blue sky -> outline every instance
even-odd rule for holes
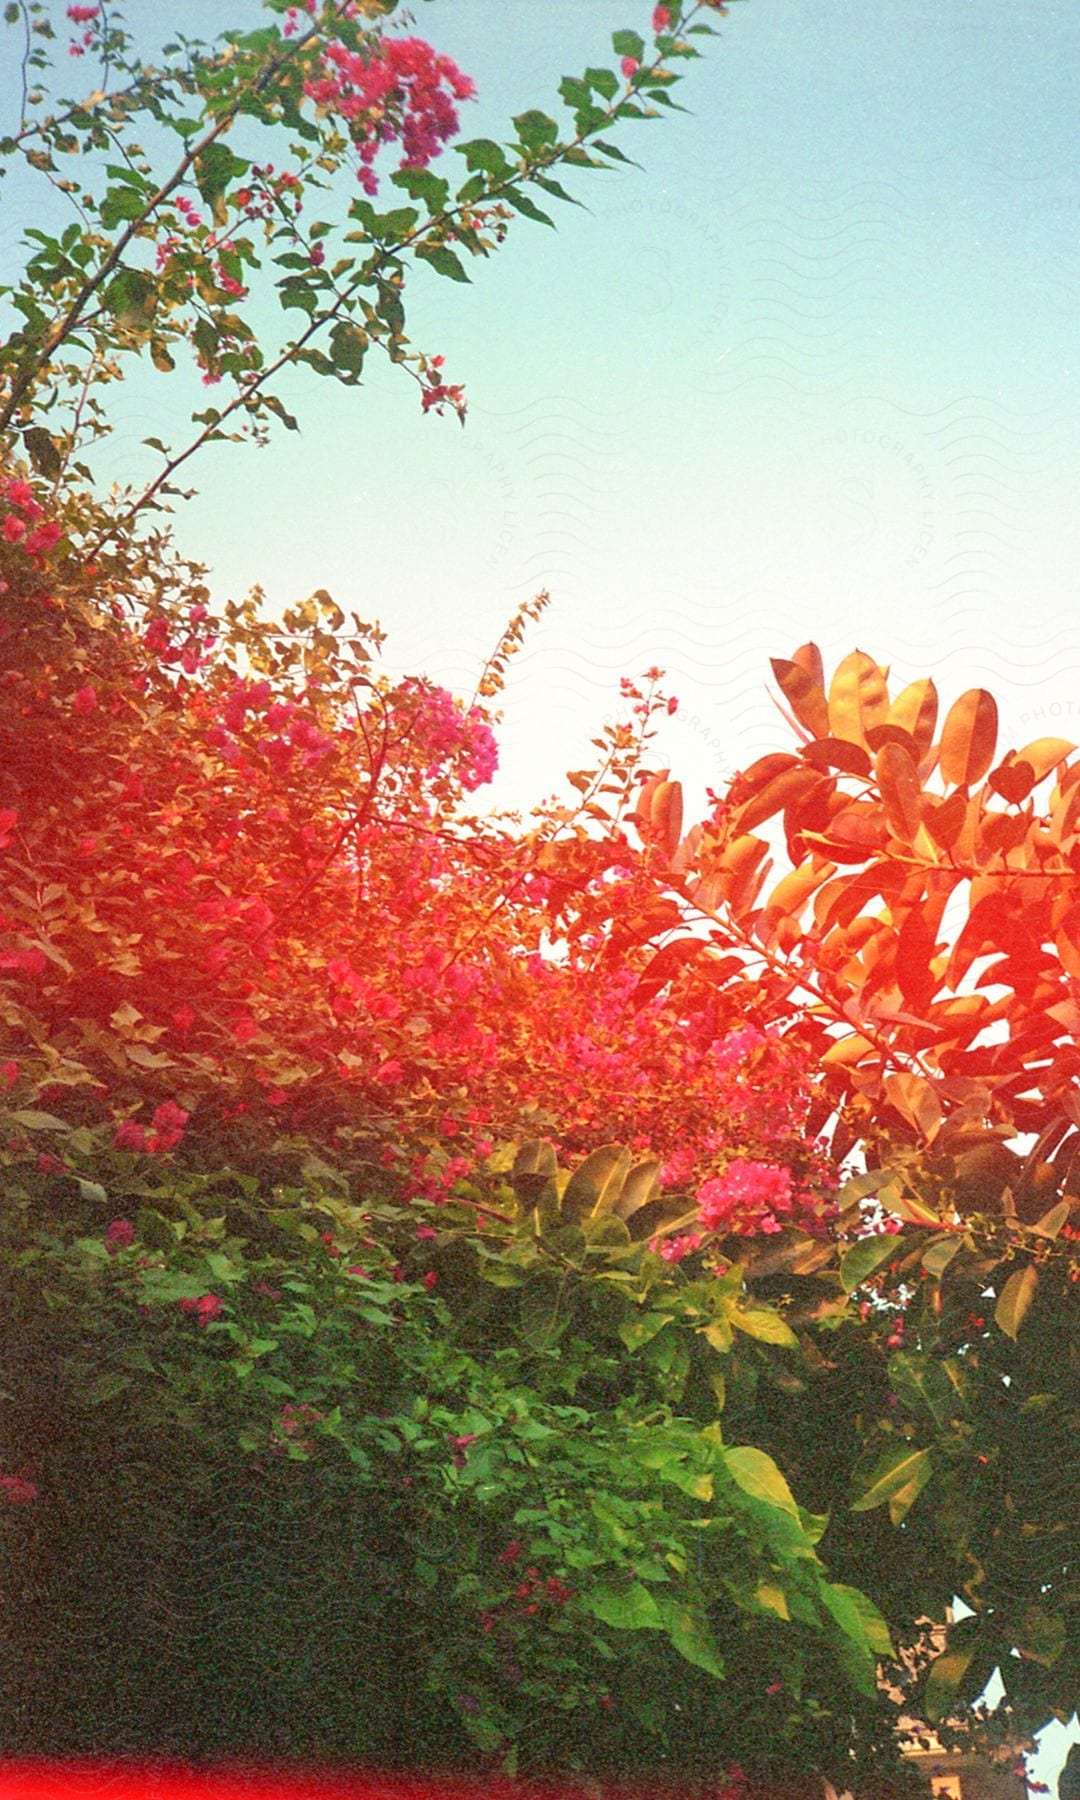
[[[584,760],[598,720],[618,711],[618,677],[659,662],[682,701],[662,748],[694,804],[729,771],[786,741],[767,694],[768,660],[812,636],[832,663],[856,644],[892,664],[898,682],[932,672],[946,697],[983,682],[999,695],[1003,741],[1019,745],[1047,730],[1080,738],[1080,645],[1074,623],[1077,471],[1075,295],[1080,192],[1069,124],[1080,24],[1064,3],[951,0],[744,0],[679,90],[690,113],[625,127],[622,142],[644,167],[570,179],[587,209],[558,208],[558,233],[518,220],[505,248],[464,289],[421,270],[409,310],[414,343],[444,355],[471,398],[468,425],[421,414],[411,382],[378,364],[359,394],[299,378],[288,387],[304,428],[260,453],[223,447],[192,467],[202,492],[183,512],[182,542],[209,562],[222,594],[261,582],[275,607],[320,585],[388,630],[390,666],[423,669],[465,693],[515,603],[547,585],[553,605],[513,667],[496,798],[525,806]],[[648,7],[631,0],[431,0],[417,9],[418,26],[476,78],[480,99],[464,109],[467,134],[501,136],[510,116],[529,104],[555,109],[559,76],[609,58],[612,27],[647,24]],[[118,421],[114,470],[132,477],[149,465],[140,438],[167,433],[189,401],[177,382],[151,374],[128,389]],[[255,0],[185,0],[184,25],[193,31],[258,17]],[[128,15],[149,37],[171,26],[174,9],[133,0]],[[0,213],[0,254],[14,249],[17,192]]]
[[[526,808],[587,760],[598,722],[618,715],[618,678],[659,662],[681,700],[657,757],[686,781],[692,819],[706,788],[788,737],[767,695],[768,660],[813,637],[831,665],[856,645],[892,665],[898,683],[932,673],[946,698],[983,683],[999,697],[1004,746],[1050,733],[1080,740],[1080,639],[1076,567],[1080,441],[1075,400],[1080,189],[1073,137],[1080,17],[1058,0],[744,0],[678,91],[689,113],[626,127],[620,142],[644,167],[569,179],[585,209],[559,208],[557,234],[520,220],[503,250],[463,289],[423,271],[413,286],[410,335],[468,387],[469,424],[421,415],[412,383],[377,364],[359,394],[307,379],[287,384],[304,428],[259,453],[224,447],[191,467],[201,491],[178,521],[183,548],[209,563],[220,598],[260,582],[274,608],[320,587],[389,631],[388,665],[426,672],[466,694],[515,605],[546,586],[553,603],[511,670],[495,801]],[[425,0],[416,27],[475,76],[480,98],[465,109],[465,134],[504,137],[510,116],[530,105],[556,111],[558,78],[611,58],[610,30],[648,24],[643,0]],[[188,397],[154,375],[129,387],[118,415],[113,472],[133,479],[153,464],[139,439],[169,433]],[[191,32],[257,18],[255,0],[182,0]],[[14,181],[0,197],[0,257],[15,257],[27,191]],[[156,0],[129,0],[129,22],[153,38],[178,15]]]

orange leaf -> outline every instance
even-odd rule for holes
[[[956,792],[943,802],[936,803],[926,798],[923,803],[925,825],[931,837],[941,847],[947,849],[953,845],[962,830],[967,811],[968,801],[966,795]]]
[[[1063,739],[1047,737],[1033,741],[1017,753],[1017,759],[1028,763],[1033,767],[1035,784],[1039,783],[1059,764],[1076,750],[1076,745]]]
[[[1057,925],[1055,941],[1062,963],[1067,973],[1074,978],[1080,978],[1080,902],[1072,906]]]
[[[939,765],[944,779],[951,785],[968,786],[980,780],[991,766],[997,738],[997,704],[987,689],[970,689],[955,702],[945,719],[940,744]]]
[[[770,659],[775,677],[797,720],[818,738],[829,733],[829,711],[823,687],[795,661],[784,659]]]
[[[921,822],[921,788],[915,763],[905,750],[895,743],[886,743],[877,753],[875,760],[875,773],[889,825],[895,836],[909,843],[915,837]]]
[[[867,748],[865,733],[866,727],[884,722],[889,709],[889,700],[885,671],[867,654],[857,650],[844,658],[835,671],[829,691],[828,706],[829,729],[832,735]]]
[[[988,785],[1011,805],[1018,805],[1025,800],[1035,784],[1035,769],[1025,758],[1014,759],[1011,751],[1003,762],[990,772]]]
[[[888,724],[899,726],[911,735],[918,747],[921,756],[926,754],[933,742],[938,712],[938,697],[935,685],[931,679],[921,679],[911,683],[902,690],[890,707],[887,717]]]
[[[803,760],[818,768],[833,768],[858,777],[869,776],[872,764],[869,755],[860,746],[849,741],[834,737],[826,737],[806,746],[802,752]]]
[[[821,777],[815,770],[798,765],[773,778],[739,809],[734,824],[740,834],[745,834],[778,812],[797,802],[820,783]]]
[[[669,861],[675,854],[680,842],[683,812],[682,788],[680,781],[663,781],[652,795],[650,823],[658,833],[661,846]]]
[[[941,1127],[943,1116],[940,1100],[928,1081],[920,1076],[908,1073],[894,1073],[885,1076],[884,1085],[888,1099],[902,1117],[920,1133],[928,1144],[932,1143]]]
[[[809,642],[799,647],[794,653],[791,660],[809,675],[814,682],[824,690],[824,672],[821,651],[816,644]]]

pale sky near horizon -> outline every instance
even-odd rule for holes
[[[466,695],[516,604],[546,586],[553,603],[511,668],[494,802],[526,808],[587,762],[598,722],[619,715],[618,679],[659,663],[681,701],[656,757],[685,780],[693,820],[709,785],[790,738],[768,697],[769,661],[812,637],[831,666],[856,645],[892,665],[898,684],[932,673],[946,701],[979,684],[999,698],[1003,748],[1049,733],[1080,740],[1080,601],[1076,576],[1080,442],[1075,405],[1080,188],[1074,138],[1080,17],[1061,0],[748,0],[732,9],[675,95],[690,112],[624,127],[618,141],[643,167],[564,178],[584,209],[554,205],[557,234],[520,219],[504,249],[461,288],[421,270],[409,311],[413,343],[446,356],[448,378],[467,386],[469,421],[422,416],[412,383],[377,361],[359,394],[305,377],[285,384],[303,426],[260,453],[226,446],[191,466],[200,494],[177,517],[181,546],[209,564],[219,598],[262,584],[275,608],[320,587],[387,630],[390,668],[426,672]],[[612,59],[610,30],[648,27],[650,0],[433,0],[415,7],[416,27],[475,77],[480,97],[463,109],[463,135],[505,137],[511,115],[534,105],[560,116],[558,78]],[[168,433],[191,399],[153,373],[130,389],[118,417],[113,473],[132,480],[155,466],[139,439]],[[257,18],[256,0],[128,0],[129,23],[161,35],[181,16],[191,34]],[[0,258],[18,256],[21,186],[0,188]],[[1049,1780],[1064,1759],[1064,1727],[1039,1762]],[[11,70],[3,72],[1,133],[16,104]],[[448,151],[441,170],[455,179],[462,163]]]

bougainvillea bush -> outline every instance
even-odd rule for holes
[[[278,368],[300,364],[355,385],[372,346],[414,374],[425,411],[464,410],[461,390],[405,338],[400,286],[411,255],[458,280],[458,250],[486,255],[537,187],[564,199],[551,171],[618,155],[603,131],[655,112],[712,6],[654,9],[652,40],[617,32],[614,67],[562,82],[573,132],[535,110],[518,116],[512,145],[472,140],[458,195],[428,166],[451,149],[469,78],[420,39],[384,33],[392,6],[278,7],[267,29],[141,63],[121,25],[94,6],[69,9],[73,51],[106,64],[94,98],[49,109],[47,11],[17,8],[28,77],[18,132],[0,147],[75,198],[93,229],[35,238],[0,361],[5,460],[0,478],[0,1475],[5,1753],[110,1753],[647,1779],[717,1797],[903,1787],[897,1741],[927,1717],[947,1741],[1013,1744],[1076,1700],[1075,1158],[1076,767],[1072,746],[1046,739],[993,763],[993,700],[975,689],[937,723],[931,682],[889,699],[885,671],[856,651],[827,688],[813,645],[773,667],[801,743],[738,774],[706,822],[683,836],[680,785],[652,760],[669,699],[657,669],[622,683],[623,713],[556,799],[524,818],[486,811],[506,668],[547,595],[517,613],[468,696],[380,671],[381,633],[319,590],[273,621],[253,596],[224,604],[152,520],[193,451],[242,427],[264,436]],[[167,373],[182,348],[222,399],[140,491],[100,498],[82,461],[113,421],[99,394],[137,354]],[[299,332],[269,350],[246,301],[263,259]],[[764,899],[767,821],[777,818],[791,867]],[[999,1666],[1008,1701],[982,1721],[977,1696]],[[374,212],[384,179],[417,205]],[[973,1615],[934,1638],[957,1592]],[[177,163],[159,170],[160,130],[178,137]],[[944,909],[955,893],[969,908],[951,939]]]

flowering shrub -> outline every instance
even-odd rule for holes
[[[636,31],[614,33],[617,64],[561,83],[574,134],[535,110],[517,116],[513,144],[460,144],[469,177],[455,196],[428,165],[450,144],[472,84],[445,55],[382,29],[392,5],[270,3],[282,23],[149,72],[104,9],[71,7],[72,50],[109,66],[97,97],[46,117],[31,83],[11,153],[31,164],[113,145],[145,108],[183,139],[179,168],[162,186],[139,154],[101,192],[72,184],[83,224],[34,242],[0,364],[0,1053],[1,1521],[8,1666],[4,1749],[126,1747],[200,1755],[259,1753],[517,1772],[665,1770],[742,1800],[815,1775],[882,1794],[895,1764],[898,1708],[973,1740],[1065,1717],[1075,1696],[1077,1627],[1065,1509],[1075,1485],[1075,1382],[1061,1326],[1078,1277],[1073,1210],[1074,747],[1044,739],[993,763],[993,700],[973,689],[936,729],[932,683],[889,700],[883,671],[857,652],[826,687],[813,645],[775,667],[803,744],[743,771],[685,839],[679,783],[647,765],[658,722],[675,710],[656,669],[621,685],[626,717],[595,741],[601,760],[528,820],[470,810],[497,767],[494,700],[538,597],[513,619],[468,704],[427,679],[378,673],[379,633],[318,592],[271,625],[252,599],[217,612],[200,570],[133,528],[200,444],[291,418],[268,384],[292,362],[355,385],[372,345],[410,369],[426,410],[465,406],[441,359],[408,348],[400,288],[410,253],[451,279],[500,242],[529,182],[564,199],[551,168],[619,155],[599,132],[654,111],[713,4],[655,7],[653,59]],[[227,396],[141,493],[103,508],[74,458],[110,427],[97,393],[133,352],[167,371],[181,342]],[[246,309],[260,238],[297,335],[264,350]],[[995,1009],[956,989],[989,946],[1012,985],[1005,1046],[973,1045]],[[323,180],[351,162],[364,192],[335,223],[304,217]],[[781,815],[793,869],[763,902],[766,821]],[[35,79],[46,66],[46,18],[34,0],[13,14]],[[971,913],[949,957],[938,954],[944,899],[967,880]],[[922,1638],[961,1585],[973,1608],[938,1655]],[[1009,1700],[985,1728],[971,1705],[998,1665]],[[370,199],[392,159],[408,206],[378,215]],[[36,423],[53,390],[80,394],[64,428]],[[1021,1167],[997,1140],[1014,1126],[1040,1134]],[[285,127],[290,168],[255,159]],[[1048,816],[1036,819],[1029,796],[1053,772]]]

